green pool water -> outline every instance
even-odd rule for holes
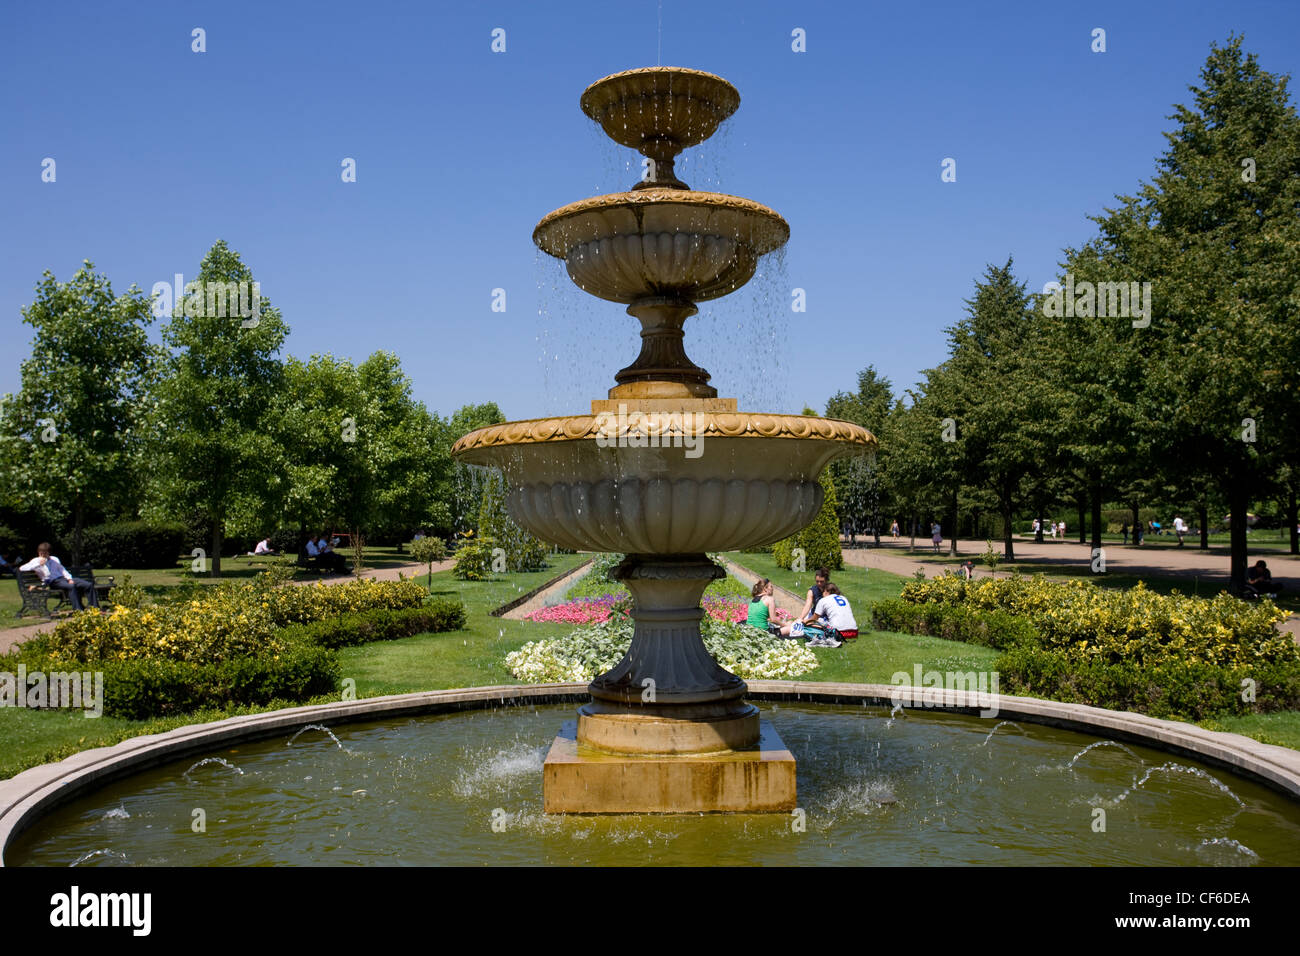
[[[699,865],[910,864],[1300,865],[1300,805],[1260,785],[1178,756],[1044,726],[917,711],[892,719],[881,707],[768,702],[759,706],[798,761],[799,811],[793,814],[688,816],[556,817],[542,813],[542,761],[559,726],[573,717],[574,705],[519,707],[331,727],[335,736],[313,729],[198,755],[130,777],[56,810],[21,836],[5,857],[10,865],[429,865],[450,864]]]

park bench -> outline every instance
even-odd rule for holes
[[[313,570],[323,573],[324,569],[320,562],[318,557],[309,555],[304,545],[298,551],[297,555],[296,566],[304,569]]]
[[[45,585],[34,571],[16,570],[16,580],[19,591],[21,604],[15,616],[20,618],[28,612],[38,613],[48,619],[54,616],[48,605],[51,600],[56,601],[53,611],[73,607],[66,590]],[[111,576],[108,584],[96,583],[92,567],[88,565],[67,568],[72,577],[88,581],[96,591],[101,607],[109,604],[109,595],[114,586],[114,581]]]

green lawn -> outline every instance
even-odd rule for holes
[[[1272,713],[1232,716],[1198,722],[1207,729],[1235,733],[1252,738],[1264,743],[1300,750],[1300,711],[1281,711]]]
[[[898,597],[902,585],[908,578],[878,569],[846,566],[842,570],[832,571],[831,580],[838,585],[852,606],[860,624],[864,623],[863,617],[869,604],[878,600]],[[804,572],[794,572],[778,567],[771,553],[749,553],[733,552],[725,555],[732,562],[771,580],[802,598],[814,583],[815,568]]]
[[[459,582],[450,571],[437,572],[432,578],[433,595],[462,600],[467,610],[467,628],[461,631],[421,635],[401,640],[351,647],[340,652],[343,677],[356,679],[358,697],[373,696],[457,687],[519,683],[504,667],[504,656],[528,641],[564,634],[568,627],[562,624],[509,620],[490,616],[490,611],[532,590],[561,573],[585,562],[589,555],[549,555],[547,569],[537,572],[493,575],[487,582]],[[426,574],[416,580],[426,584],[430,579]]]

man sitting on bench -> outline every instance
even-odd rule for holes
[[[348,573],[347,565],[345,559],[332,549],[328,539],[321,535],[314,539],[309,538],[306,547],[308,556],[316,558],[319,566],[337,574],[344,574]]]
[[[20,567],[21,571],[33,571],[46,587],[57,588],[63,591],[76,611],[83,610],[80,592],[86,592],[90,606],[99,609],[98,595],[92,583],[79,578],[75,578],[66,570],[57,557],[51,556],[51,545],[47,542],[43,542],[38,545],[38,556]]]

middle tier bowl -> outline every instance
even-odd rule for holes
[[[511,422],[480,429],[459,439],[451,454],[465,463],[501,467],[508,487],[507,507],[512,519],[540,538],[572,549],[645,554],[678,554],[745,549],[777,541],[808,525],[824,502],[818,475],[833,458],[870,451],[877,443],[869,431],[853,423],[807,416],[735,412],[721,413],[689,412],[649,431],[638,428],[633,408],[631,428],[616,432],[615,417],[590,415]]]
[[[743,285],[753,276],[758,257],[783,245],[789,237],[789,226],[779,214],[757,202],[724,194],[676,189],[648,189],[593,197],[562,207],[545,216],[534,230],[534,242],[546,253],[564,260],[572,280],[586,292],[607,300],[626,304],[650,297],[669,297],[695,302],[721,297]]]

